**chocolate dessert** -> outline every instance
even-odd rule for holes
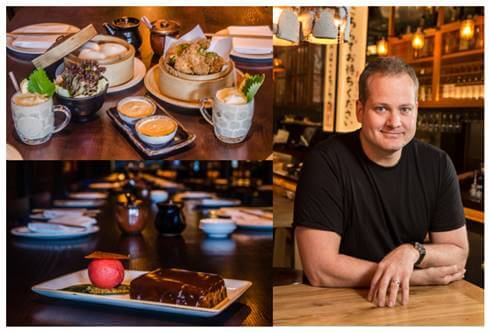
[[[130,299],[151,301],[174,304],[210,308],[214,307],[227,297],[224,281],[219,275],[200,272],[195,272],[173,268],[169,269],[159,269],[140,276],[130,282]]]

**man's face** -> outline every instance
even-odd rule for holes
[[[417,109],[417,102],[414,83],[407,74],[387,76],[379,74],[375,74],[367,80],[368,94],[368,98],[364,104],[357,102],[357,119],[362,125],[361,134],[368,145],[369,149],[373,149],[375,153],[380,155],[391,154],[402,150],[405,145],[411,141],[415,134],[416,129]]]

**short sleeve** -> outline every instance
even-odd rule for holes
[[[459,228],[465,225],[465,219],[458,178],[453,164],[448,155],[444,153],[441,158],[440,167],[440,179],[436,204],[432,221],[430,227],[430,232],[440,232],[454,230]]]
[[[294,227],[301,226],[323,230],[332,231],[342,235],[343,233],[343,197],[341,183],[338,171],[339,167],[335,167],[334,158],[328,157],[328,153],[322,150],[317,149],[310,152],[304,163],[303,169],[297,186],[294,207]]]

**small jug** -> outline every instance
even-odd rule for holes
[[[182,210],[183,204],[171,202],[163,202],[157,203],[158,211],[155,220],[155,226],[158,231],[163,235],[168,236],[177,236],[185,229],[186,225],[185,219]]]
[[[122,17],[113,20],[110,24],[108,23],[103,23],[103,25],[109,35],[115,36],[123,39],[134,46],[137,51],[142,43],[142,39],[139,30],[140,20],[136,18],[132,17]]]

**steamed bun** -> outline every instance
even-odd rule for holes
[[[100,46],[100,52],[104,54],[106,56],[114,56],[122,53],[126,51],[128,49],[122,45],[115,43],[105,43],[101,45]]]

